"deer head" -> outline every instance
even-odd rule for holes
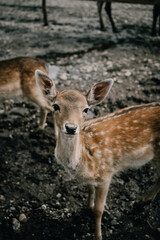
[[[98,83],[94,84],[91,88],[86,95],[85,95],[78,91],[74,90],[65,90],[61,92],[58,91],[53,80],[49,78],[46,74],[39,70],[36,70],[36,80],[38,87],[41,92],[51,103],[54,109],[55,124],[60,132],[67,135],[74,136],[79,133],[89,108],[95,105],[101,103],[105,99],[109,92],[113,84],[113,80],[111,79]]]

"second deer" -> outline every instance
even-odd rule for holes
[[[54,67],[50,65],[41,59],[37,58],[25,57],[18,57],[16,58],[0,61],[0,101],[3,101],[3,99],[13,98],[18,95],[22,95],[40,107],[40,116],[41,114],[40,123],[40,127],[42,130],[45,126],[45,125],[47,114],[49,111],[53,112],[53,108],[50,104],[50,103],[39,91],[36,84],[35,77],[35,70],[38,68],[51,76],[49,77],[51,77],[55,78],[56,74]]]
[[[111,2],[106,2],[100,1],[102,2],[97,2],[98,11],[99,17],[100,27],[102,31],[105,29],[102,17],[102,9],[104,2],[105,4],[105,10],[108,16],[112,27],[112,30],[115,34],[117,31],[117,29],[115,25],[114,21],[112,17],[112,13]],[[151,31],[152,36],[155,36],[157,32],[156,29],[156,24],[159,16],[159,29],[158,33],[160,36],[160,5],[154,5],[153,10],[153,17],[152,32]],[[126,1],[127,3],[127,0]]]
[[[103,101],[108,94],[114,82],[110,79],[93,85],[86,95],[76,90],[66,90],[59,92],[56,87],[54,81],[41,71],[37,69],[36,74],[36,80],[41,92],[50,102],[54,108],[54,117],[57,141],[56,143],[55,154],[58,163],[62,164],[68,173],[82,183],[83,182],[89,184],[89,193],[88,204],[89,208],[93,210],[95,217],[95,240],[102,240],[101,225],[101,220],[108,191],[113,175],[128,168],[138,168],[152,160],[160,171],[160,103],[154,103],[134,106],[126,108],[96,119],[85,121],[88,109],[94,105]],[[160,189],[160,175],[156,183],[146,196],[142,197],[144,202],[155,198]]]

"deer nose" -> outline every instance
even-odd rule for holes
[[[75,134],[77,129],[77,125],[75,124],[68,123],[66,124],[65,125],[66,133],[69,134],[74,135]]]

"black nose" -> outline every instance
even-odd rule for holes
[[[74,124],[65,124],[66,132],[68,134],[74,135],[76,132],[77,126]]]

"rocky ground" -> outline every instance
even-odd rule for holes
[[[56,82],[59,89],[72,88],[87,91],[94,82],[113,77],[115,83],[106,102],[97,106],[89,112],[89,119],[131,105],[159,101],[160,87],[160,37],[151,37],[152,15],[152,6],[145,5],[113,4],[113,16],[117,27],[119,31],[116,35],[112,33],[111,26],[103,10],[103,17],[107,31],[101,32],[99,26],[97,10],[95,2],[64,0],[55,1],[47,0],[48,9],[49,27],[43,27],[41,8],[41,1],[25,0],[1,0],[0,5],[0,60],[20,56],[26,56],[39,57],[57,66],[58,72]],[[10,99],[0,104],[0,239],[5,240],[17,239],[30,240],[52,240],[93,239],[94,226],[93,217],[86,209],[87,195],[86,186],[82,186],[79,182],[70,180],[62,167],[57,164],[54,157],[55,140],[51,114],[47,120],[47,127],[42,131],[38,130],[39,111],[34,105],[20,97],[15,99]],[[152,202],[142,207],[135,204],[156,180],[157,174],[154,165],[149,164],[138,170],[131,170],[114,177],[109,193],[102,223],[102,228],[104,239],[113,240],[145,240],[149,239],[156,240],[160,239],[160,201],[159,196]]]

